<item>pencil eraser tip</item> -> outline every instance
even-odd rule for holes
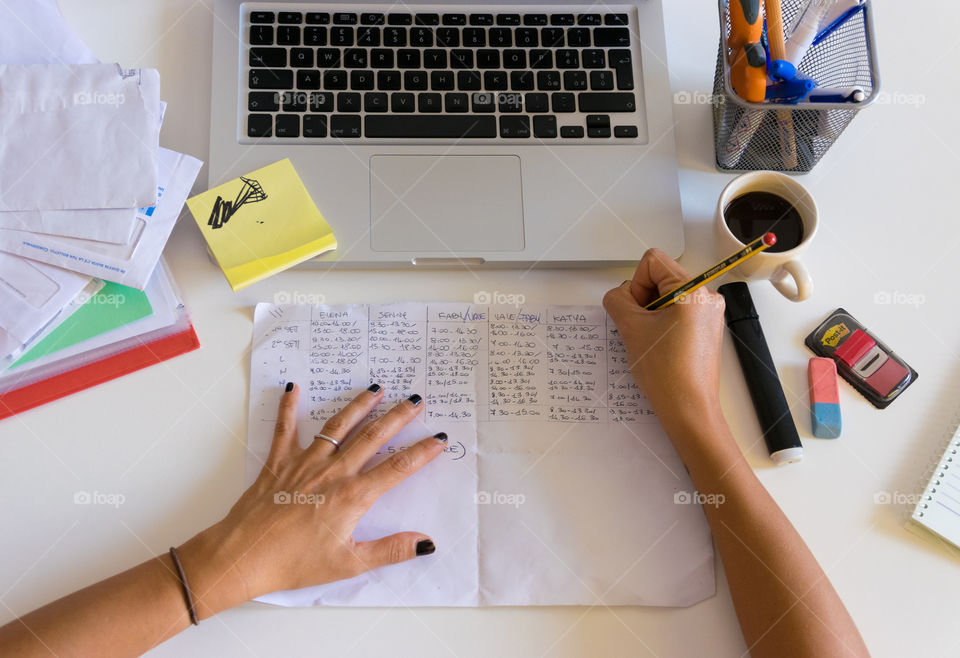
[[[774,233],[768,231],[763,237],[763,242],[769,247],[773,247],[776,243],[777,239]]]

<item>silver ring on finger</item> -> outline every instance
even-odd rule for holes
[[[321,433],[319,433],[314,436],[314,440],[324,440],[334,445],[336,451],[340,449],[341,442],[333,438]]]

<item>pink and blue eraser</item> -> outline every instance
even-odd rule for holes
[[[835,362],[831,358],[817,357],[810,358],[808,369],[812,432],[815,437],[822,438],[838,438],[841,433],[842,425],[839,398],[837,371]]]

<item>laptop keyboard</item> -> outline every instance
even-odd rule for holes
[[[248,143],[461,143],[645,143],[647,138],[635,10],[628,6],[478,6],[475,12],[465,5],[341,5],[244,3],[241,7],[241,141]]]

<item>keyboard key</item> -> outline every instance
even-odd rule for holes
[[[360,13],[360,23],[363,25],[383,25],[385,22],[385,16],[381,13]]]
[[[310,26],[303,29],[303,44],[307,46],[325,46],[327,42],[327,27]]]
[[[527,93],[525,96],[525,103],[527,112],[532,113],[544,113],[549,111],[549,96],[545,93]]]
[[[604,21],[606,25],[623,25],[625,26],[629,24],[629,17],[627,14],[620,13],[616,14],[606,14],[604,17]]]
[[[518,93],[504,93],[499,95],[498,100],[498,105],[500,113],[520,113],[523,109],[523,95]]]
[[[579,54],[577,50],[571,49],[560,49],[556,51],[556,64],[557,68],[566,69],[574,69],[579,67]]]
[[[491,113],[495,111],[496,105],[496,94],[487,92],[483,93],[474,93],[471,98],[473,111],[479,113]]]
[[[447,93],[444,98],[445,100],[445,111],[448,113],[464,113],[469,111],[469,98],[467,94],[461,93]]]
[[[553,111],[556,113],[567,113],[576,111],[576,100],[574,94],[565,92],[556,92],[551,95]]]
[[[272,67],[276,67],[281,68],[286,66],[286,59],[287,51],[283,48],[261,48],[251,48],[249,52],[249,65],[252,67],[261,67],[265,68]]]
[[[279,12],[278,22],[282,24],[298,24],[302,23],[303,19],[302,13],[298,12]]]
[[[614,93],[593,93],[581,92],[578,96],[579,108],[581,112],[636,112],[636,99],[634,94],[629,92],[623,93],[618,92]]]
[[[586,72],[582,71],[567,71],[563,73],[564,84],[564,88],[569,91],[573,91],[586,90],[588,85]]]
[[[336,26],[330,29],[330,45],[335,46],[350,46],[354,45],[354,30],[352,27]]]
[[[292,48],[290,52],[290,66],[297,68],[310,68],[314,66],[314,50],[310,48]]]
[[[535,138],[556,138],[558,133],[557,128],[557,120],[555,116],[549,115],[533,116],[533,133]]]
[[[323,115],[307,115],[302,118],[303,137],[318,138],[323,138],[327,136],[327,117]]]
[[[555,71],[542,71],[537,73],[537,79],[538,89],[542,91],[552,91],[561,89],[561,81],[560,74]]]
[[[444,14],[442,18],[442,24],[448,26],[459,26],[466,25],[467,21],[467,16],[464,14]]]
[[[521,18],[519,14],[499,14],[496,18],[497,25],[504,26],[517,26],[521,24]]]
[[[372,90],[375,86],[374,72],[369,70],[355,70],[351,72],[350,81],[350,88],[354,90]]]
[[[370,66],[374,68],[393,68],[394,64],[394,54],[392,50],[386,49],[375,49],[371,51],[370,58]]]
[[[495,117],[462,115],[452,116],[393,116],[371,115],[365,118],[365,133],[368,138],[493,138],[497,136]]]
[[[496,50],[477,50],[477,68],[488,69],[500,68],[500,53]]]
[[[378,76],[377,85],[380,90],[399,90],[402,86],[402,77],[400,71],[379,71]]]
[[[306,15],[306,24],[330,24],[330,14],[326,12],[308,12]]]
[[[311,112],[329,112],[333,111],[334,105],[334,94],[329,92],[311,92],[309,95],[309,108]]]
[[[388,25],[393,25],[402,26],[411,25],[413,21],[412,14],[389,14],[387,19]]]
[[[475,26],[492,26],[494,23],[494,18],[492,14],[471,14],[470,19],[470,25]]]
[[[564,26],[571,26],[575,24],[575,18],[573,14],[553,14],[550,18],[551,25]]]
[[[504,28],[491,28],[489,31],[489,36],[490,46],[499,48],[510,47],[513,45],[512,32],[510,29]]]
[[[398,68],[420,68],[420,51],[411,49],[402,49],[397,52],[397,60]]]
[[[543,26],[548,24],[548,18],[546,14],[525,14],[523,18],[523,23],[527,26]]]
[[[470,69],[474,68],[474,56],[472,50],[455,49],[451,51],[450,58],[451,68],[456,69]]]
[[[383,32],[383,42],[385,46],[396,47],[403,47],[407,45],[406,30],[401,28],[386,28]]]
[[[247,121],[248,127],[248,136],[257,138],[260,137],[271,137],[273,128],[273,119],[272,115],[266,114],[250,114]]]
[[[382,92],[369,92],[364,95],[364,112],[386,112],[389,108],[389,95]]]
[[[454,90],[455,88],[455,77],[453,71],[435,71],[431,73],[431,89],[441,91]]]
[[[500,136],[503,138],[530,138],[530,122],[529,117],[523,116],[500,116]]]
[[[273,26],[263,25],[253,25],[250,29],[250,45],[273,45],[274,41],[274,30]]]
[[[271,112],[279,110],[279,94],[269,91],[262,91],[258,92],[248,92],[248,110],[255,112]]]
[[[447,53],[445,50],[435,49],[429,49],[424,52],[423,56],[424,68],[433,69],[447,68]]]
[[[605,68],[606,65],[604,51],[597,49],[586,49],[582,51],[583,68]]]
[[[357,35],[357,45],[361,46],[372,47],[380,46],[380,39],[381,33],[379,27],[370,27],[366,28],[359,28]]]
[[[457,47],[460,45],[460,40],[459,31],[455,28],[439,28],[436,33],[437,41],[437,45],[448,48]]]
[[[361,135],[361,119],[359,115],[332,115],[330,122],[330,131],[331,137],[348,138],[359,138]]]
[[[415,27],[410,30],[410,45],[414,47],[430,47],[434,45],[433,40],[433,31],[428,28],[422,27]]]
[[[605,91],[612,90],[614,87],[614,80],[613,73],[604,69],[603,71],[590,71],[590,82],[592,90]]]
[[[321,84],[321,75],[319,70],[301,70],[296,73],[297,84],[297,88],[303,90],[315,90],[320,88]]]
[[[535,89],[535,81],[534,74],[526,69],[522,71],[514,71],[510,73],[511,85],[511,89],[515,91],[530,91]]]
[[[428,77],[426,71],[407,71],[404,75],[404,88],[408,90],[426,90],[428,87]]]
[[[317,66],[320,68],[333,68],[341,66],[341,50],[334,48],[320,48],[317,52]]]
[[[564,46],[564,31],[560,28],[544,28],[541,32],[541,42],[544,47],[548,47],[555,48]]]
[[[396,113],[415,112],[415,95],[411,93],[396,93],[391,95],[391,108],[392,112]]]
[[[527,62],[526,51],[520,50],[514,50],[512,49],[503,51],[503,67],[507,69],[523,69],[527,68]]]
[[[418,108],[420,113],[440,113],[442,110],[442,96],[438,93],[422,93],[418,95]]]
[[[361,109],[361,96],[359,93],[349,92],[344,92],[337,94],[337,112],[359,112]]]
[[[306,112],[308,103],[308,94],[304,92],[287,91],[282,93],[282,110],[285,112]]]
[[[602,127],[592,127],[587,129],[588,137],[593,138],[609,138],[611,135],[611,130],[610,126],[604,126]]]
[[[287,45],[296,46],[300,45],[300,27],[288,25],[277,27],[277,45]]]
[[[350,68],[365,68],[368,66],[367,53],[366,49],[350,49],[345,51],[344,56],[344,66]]]
[[[530,51],[530,68],[535,69],[539,69],[552,68],[553,64],[552,51],[543,49],[535,49]]]
[[[616,126],[614,129],[614,136],[618,138],[638,138],[638,130],[637,126],[629,126]]]
[[[477,71],[459,71],[457,77],[457,85],[459,90],[464,91],[474,91],[482,89],[482,81],[480,73]]]
[[[249,89],[293,89],[293,70],[278,69],[258,69],[249,70]]]
[[[435,26],[440,24],[440,18],[438,14],[417,14],[415,18],[415,24],[419,25],[430,26]]]
[[[296,138],[300,136],[300,116],[291,114],[282,114],[276,116],[276,137],[285,138]]]
[[[329,90],[343,90],[347,89],[348,83],[347,72],[342,70],[331,70],[324,73],[323,87]]]
[[[538,31],[536,29],[526,28],[520,28],[515,31],[515,38],[517,46],[526,48],[535,47],[539,45]]]
[[[609,50],[609,60],[611,68],[616,72],[617,84],[617,89],[622,90],[630,90],[634,89],[634,82],[632,56],[630,50]]]
[[[333,14],[333,23],[339,25],[357,25],[357,14],[353,13],[342,13],[338,12]]]
[[[585,129],[581,126],[564,126],[560,128],[560,133],[561,137],[566,138],[583,138],[585,134]]]
[[[572,47],[587,47],[591,45],[589,29],[583,28],[570,28],[567,32],[568,45]]]
[[[586,122],[587,128],[600,127],[609,127],[611,122],[609,115],[588,115],[586,118]]]
[[[486,47],[486,31],[481,28],[463,28],[463,45],[466,47]]]
[[[594,45],[601,47],[628,47],[630,43],[630,34],[628,28],[596,28],[594,31]]]
[[[506,72],[502,71],[487,71],[484,75],[484,85],[487,90],[496,91],[505,91],[508,87],[508,77]]]
[[[275,15],[274,12],[260,11],[254,11],[250,13],[250,23],[273,23],[275,19]]]
[[[600,14],[579,14],[577,17],[577,21],[578,25],[585,25],[594,26],[602,24],[602,18]]]

